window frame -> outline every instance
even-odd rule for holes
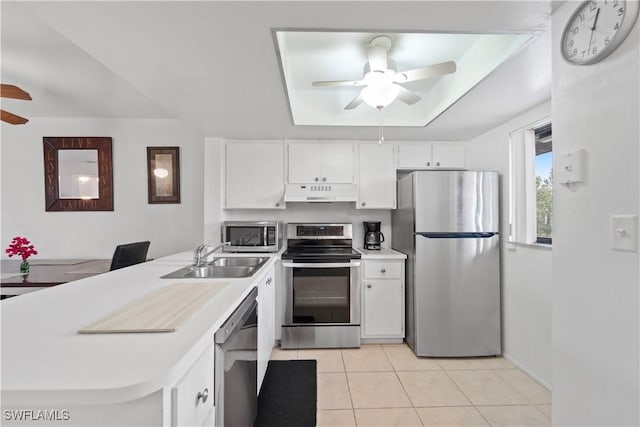
[[[552,123],[551,117],[545,117],[510,133],[509,138],[509,174],[508,181],[509,187],[508,222],[509,226],[507,242],[511,243],[552,245],[552,238],[538,237],[537,232],[537,210],[535,160],[536,155],[535,146],[535,130],[539,129]]]

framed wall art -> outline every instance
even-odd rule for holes
[[[43,137],[43,146],[45,181],[45,211],[114,211],[112,159],[112,139],[108,137]]]
[[[180,180],[179,157],[179,147],[147,147],[148,191],[148,204],[180,203]]]

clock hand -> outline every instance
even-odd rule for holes
[[[597,21],[599,16],[600,8],[598,8],[596,12],[593,24],[591,28],[592,32],[593,31],[595,30]]]
[[[589,53],[591,51],[591,47],[593,35],[595,30],[597,21],[599,16],[600,8],[598,8],[596,12],[593,24],[590,29],[591,29],[590,37],[589,41],[588,50]]]

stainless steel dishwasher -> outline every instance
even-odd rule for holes
[[[216,427],[248,427],[253,426],[257,411],[257,327],[258,323],[257,310],[257,289],[253,289],[250,293],[215,334],[215,389]]]

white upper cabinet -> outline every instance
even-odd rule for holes
[[[360,143],[359,148],[359,200],[356,207],[360,209],[396,209],[396,187],[395,146],[392,144]]]
[[[398,146],[398,168],[424,168],[432,166],[432,152],[430,144],[418,143],[400,143]]]
[[[241,208],[258,209],[284,209],[283,199],[284,187],[284,145],[282,141],[256,141],[227,141],[225,145],[225,201],[224,208],[229,209]]]
[[[466,146],[462,143],[398,143],[398,169],[466,169]]]
[[[288,144],[288,183],[354,183],[354,144],[341,142],[293,142]]]
[[[432,146],[432,161],[435,162],[434,167],[438,168],[453,169],[466,169],[466,147],[464,144],[454,143],[434,143]]]

